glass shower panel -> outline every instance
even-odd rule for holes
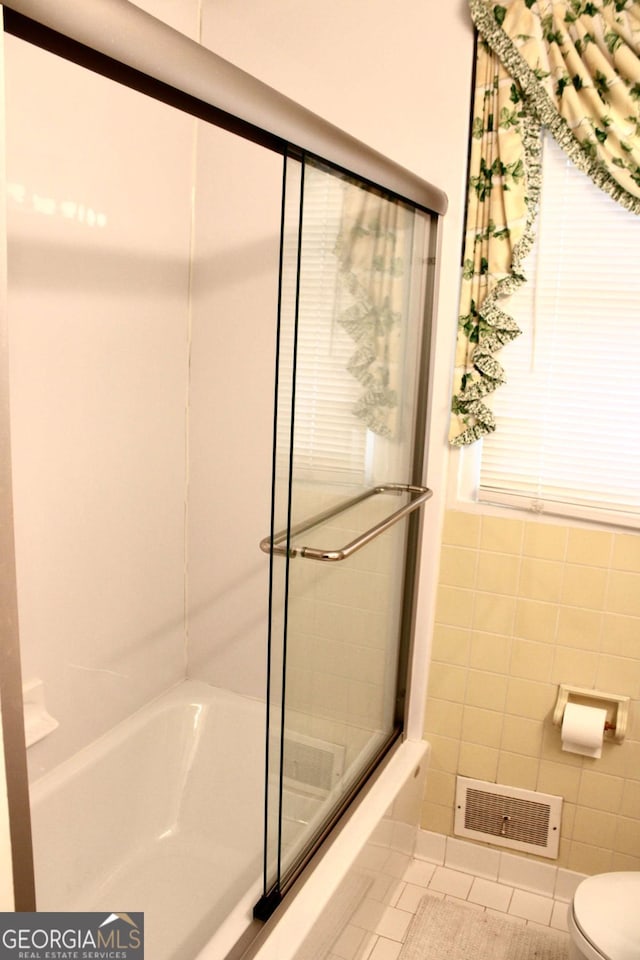
[[[290,469],[293,414],[293,393],[297,312],[297,272],[303,167],[295,158],[287,157],[285,161],[282,200],[280,260],[278,299],[278,342],[275,391],[275,432],[277,439],[273,449],[272,473],[271,535],[262,543],[267,549],[276,532],[288,526],[290,514]],[[280,870],[281,773],[282,769],[284,685],[284,645],[282,640],[286,633],[288,578],[289,569],[288,560],[271,552],[269,560],[269,653],[267,694],[266,793],[264,864],[264,890],[276,885]]]
[[[44,730],[38,710],[28,711],[31,812],[38,910],[111,910],[114,903],[144,913],[147,953],[156,960],[191,959],[214,932],[231,948],[260,889],[263,846],[267,563],[255,546],[266,531],[271,491],[271,443],[282,171],[281,156],[12,37],[6,37],[8,260],[14,506],[22,665],[28,693],[43,691],[51,722]]]
[[[402,732],[402,705],[398,697],[398,668],[406,621],[405,575],[410,512],[429,495],[420,484],[422,464],[415,455],[426,264],[430,217],[317,161],[303,163],[300,223],[296,249],[283,259],[281,322],[279,378],[291,384],[292,402],[278,409],[275,500],[288,499],[288,515],[273,527],[272,567],[285,585],[274,600],[272,650],[282,643],[282,712],[271,718],[271,731],[280,738],[281,757],[279,807],[271,816],[279,825],[279,843],[271,836],[272,879],[285,883],[388,745]],[[390,514],[399,520],[388,526]]]

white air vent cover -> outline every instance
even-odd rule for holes
[[[284,740],[283,759],[282,757],[284,783],[286,787],[326,796],[341,778],[344,770],[345,747],[291,731],[287,731]]]
[[[560,832],[562,798],[512,787],[465,778],[457,777],[454,834],[551,858],[557,858]]]

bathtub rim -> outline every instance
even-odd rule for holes
[[[82,773],[87,767],[97,762],[137,733],[154,718],[173,710],[194,707],[211,707],[215,704],[237,704],[241,702],[242,706],[253,711],[265,711],[264,701],[208,684],[204,681],[196,680],[186,677],[160,693],[52,767],[32,777],[29,782],[30,805],[42,803],[66,781]]]

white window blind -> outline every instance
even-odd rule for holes
[[[498,430],[482,442],[479,500],[640,527],[640,218],[619,206],[576,169],[548,134],[544,136],[543,183],[536,244],[526,266],[528,281],[506,305],[524,334],[502,351],[501,358],[509,382],[495,393],[493,405]]]
[[[356,349],[356,343],[339,322],[339,315],[349,304],[347,288],[340,279],[335,247],[341,223],[344,188],[341,179],[308,165],[305,174],[295,394],[294,471],[295,478],[353,484],[364,484],[367,453],[367,428],[352,412],[362,389],[361,383],[347,370],[349,361]],[[293,317],[295,310],[295,244],[286,246],[284,305],[283,316]],[[287,322],[281,332],[281,357],[290,359],[293,354],[293,323]],[[284,454],[288,449],[289,418],[283,417],[279,422],[279,450]],[[280,373],[285,395],[291,387],[291,364],[284,358]]]

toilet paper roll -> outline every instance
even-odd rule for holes
[[[607,713],[605,709],[568,702],[564,711],[561,732],[562,750],[595,758],[601,758],[604,730]]]

